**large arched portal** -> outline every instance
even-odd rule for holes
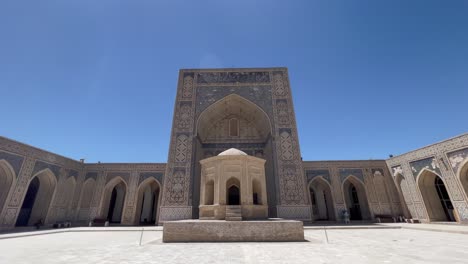
[[[418,186],[421,192],[426,208],[429,219],[429,221],[455,221],[454,208],[446,188],[443,180],[435,173],[431,171],[424,169],[418,177]]]
[[[48,213],[51,201],[55,191],[56,185],[56,178],[50,170],[47,169],[41,172],[40,172],[33,177],[29,183],[27,191],[21,207],[21,209],[16,222],[16,226],[29,226],[38,223],[46,224],[46,220]]]
[[[350,176],[344,181],[343,186],[343,192],[346,203],[350,216],[350,220],[371,220],[371,214],[370,212],[364,185],[362,182],[353,176]]]
[[[4,207],[9,193],[12,186],[15,181],[16,177],[13,169],[10,165],[9,163],[4,160],[0,160],[0,212],[2,211],[3,207]]]
[[[160,198],[160,192],[161,188],[159,183],[153,178],[149,178],[141,183],[138,189],[137,208],[135,215],[135,224],[146,225],[153,225],[157,223],[157,214]]]
[[[313,219],[316,221],[334,221],[336,220],[335,216],[335,212],[333,199],[330,186],[326,181],[321,178],[316,178],[310,182],[309,187],[309,191],[312,205]]]
[[[256,201],[269,205],[269,217],[276,217],[276,192],[274,174],[273,143],[271,135],[272,131],[270,119],[262,108],[250,101],[236,94],[231,94],[217,101],[202,111],[197,120],[196,129],[196,140],[194,145],[195,151],[195,166],[193,178],[193,214],[194,218],[198,218],[198,206],[200,203],[200,187],[201,167],[199,161],[212,156],[215,156],[227,149],[234,148],[241,150],[249,155],[258,157],[267,160],[265,166],[267,197],[268,201],[261,201],[260,197]]]
[[[123,214],[124,207],[127,188],[125,181],[124,182],[122,178],[118,177],[112,180],[106,185],[101,206],[101,216],[106,219],[111,223],[121,223]]]

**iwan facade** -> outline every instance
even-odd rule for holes
[[[265,174],[268,217],[302,220],[308,222],[327,222],[342,221],[342,215],[345,210],[349,213],[352,221],[373,221],[378,217],[397,217],[402,216],[423,222],[440,221],[468,222],[468,134],[463,135],[386,160],[338,161],[302,161],[291,91],[287,68],[257,68],[253,69],[200,69],[180,70],[168,158],[167,163],[104,163],[92,164],[70,159],[5,138],[0,138],[0,228],[4,230],[22,226],[29,226],[41,222],[47,225],[68,221],[76,225],[85,225],[94,220],[108,220],[111,224],[132,225],[161,224],[166,221],[199,218],[201,179],[201,160],[215,156],[228,149],[235,148],[248,154],[265,160]],[[234,167],[222,169],[231,173],[243,173]],[[216,186],[223,189],[229,186]]]

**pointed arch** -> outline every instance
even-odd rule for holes
[[[353,175],[348,175],[350,176],[346,177],[342,184],[342,190],[347,209],[349,211],[351,220],[371,220],[372,216],[368,202],[365,185],[359,178]]]
[[[10,193],[12,190],[12,186],[14,186],[16,182],[16,176],[15,172],[13,168],[7,160],[1,159],[0,162],[0,213],[1,213],[7,202],[7,198],[9,197]]]
[[[64,189],[63,187],[64,193],[62,199],[63,206],[64,212],[63,219],[61,220],[70,220],[71,216],[72,216],[73,210],[72,205],[73,207],[73,202],[76,186],[76,178],[73,176],[69,176],[66,181],[65,180]]]
[[[252,125],[257,131],[260,137],[266,139],[272,132],[272,127],[270,119],[264,110],[249,100],[236,94],[230,94],[209,106],[199,115],[196,125],[196,132],[200,137],[202,141],[205,141],[211,131],[213,131],[213,126],[217,124],[221,120],[225,119],[229,122],[233,118],[241,118],[252,124]],[[237,130],[241,132],[241,128],[237,126]],[[237,136],[241,136],[238,133]]]
[[[239,179],[235,178],[236,177],[232,177],[226,181],[226,204],[229,205],[241,205],[241,187]]]
[[[445,186],[445,181],[440,175],[433,171],[428,169],[424,168],[418,175],[416,179],[417,183],[419,189],[424,202],[429,222],[430,221],[455,221],[454,208],[448,192]]]
[[[331,185],[325,180],[321,177],[316,177],[309,182],[309,192],[311,196],[312,209],[314,220],[318,220],[335,221],[336,217],[334,205],[334,200],[333,195],[331,189]]]
[[[126,182],[121,176],[115,177],[107,183],[104,189],[100,205],[100,217],[106,219],[112,223],[121,223],[124,215],[125,204],[127,196],[128,187]]]
[[[400,201],[403,209],[403,212],[406,218],[412,218],[411,213],[407,207],[407,203],[409,203],[412,201],[411,198],[408,184],[406,179],[401,173],[397,173],[394,177],[395,182],[399,196]]]
[[[466,158],[461,164],[459,167],[457,174],[458,177],[464,190],[466,196],[468,199],[468,158]]]
[[[44,224],[48,223],[49,212],[51,203],[55,195],[57,183],[57,179],[55,174],[48,168],[38,172],[30,179],[26,193],[17,219],[16,226],[30,226],[40,222]]]
[[[158,220],[159,207],[160,205],[162,191],[162,187],[158,180],[152,177],[150,177],[141,182],[138,187],[137,192],[137,206],[135,211],[134,224],[138,225],[143,224],[157,224]]]
[[[95,190],[96,183],[95,179],[91,178],[88,178],[83,184],[79,200],[78,209],[79,207],[78,216],[78,221],[85,221],[89,220],[90,209],[94,194]]]

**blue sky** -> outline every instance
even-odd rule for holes
[[[89,162],[166,162],[178,72],[179,68],[220,67],[288,67],[292,86],[303,160],[315,160],[388,158],[388,154],[400,154],[468,131],[468,1],[392,0],[344,1],[261,1],[257,0],[167,1],[134,0],[130,1],[103,0],[97,1],[15,1],[5,0],[0,2],[0,108],[2,114],[1,135],[75,159],[84,158]]]

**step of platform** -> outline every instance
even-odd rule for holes
[[[242,211],[240,206],[227,206],[226,209],[226,213],[225,220],[228,221],[242,221]]]
[[[216,218],[214,217],[200,217],[200,220],[216,220]]]

